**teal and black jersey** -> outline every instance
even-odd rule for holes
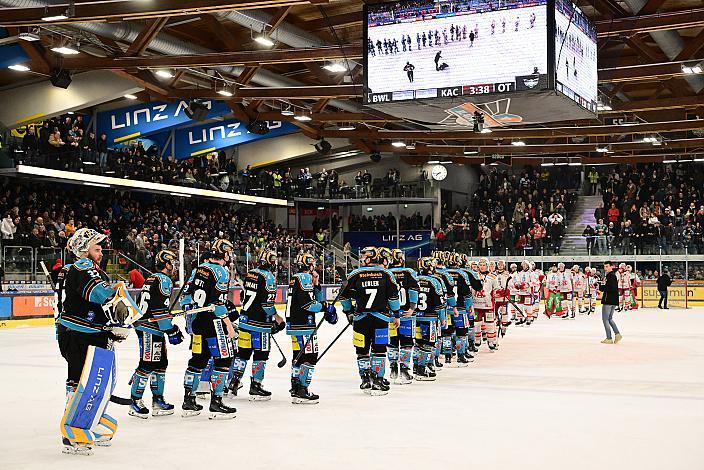
[[[70,265],[66,273],[62,289],[62,310],[60,324],[72,330],[88,333],[98,333],[103,331],[109,320],[101,307],[115,295],[115,291],[108,282],[108,276],[98,265],[88,258],[82,258]]]
[[[371,314],[388,321],[391,316],[398,318],[400,315],[399,288],[394,276],[390,271],[382,267],[370,266],[354,270],[343,284],[340,290],[339,299],[345,313],[355,312],[355,319]]]
[[[55,319],[57,323],[61,315],[64,310],[64,301],[66,294],[65,283],[66,277],[70,268],[71,268],[72,264],[66,264],[58,271],[55,287],[55,300],[54,309]]]
[[[415,309],[418,298],[418,284],[416,279],[417,274],[412,268],[398,267],[388,269],[392,272],[399,287],[399,301],[401,306],[401,310],[406,311],[410,309]]]
[[[481,289],[481,283],[473,276],[471,276],[461,269],[447,269],[446,273],[452,277],[455,285],[454,290],[457,305],[465,310],[469,310],[472,305],[472,292],[471,287],[477,285]]]
[[[421,275],[417,277],[418,291],[418,300],[416,310],[416,315],[417,321],[437,321],[440,315],[444,311],[446,303],[445,296],[445,292],[441,280],[435,276]]]
[[[446,303],[448,308],[457,306],[457,293],[455,290],[455,282],[453,278],[450,274],[447,269],[443,268],[441,269],[437,269],[436,273],[436,277],[442,281],[446,294]]]
[[[151,333],[159,336],[163,336],[163,332],[169,330],[173,327],[172,321],[169,317],[169,311],[170,299],[173,287],[173,282],[169,277],[162,273],[155,273],[148,278],[141,290],[138,299],[138,304],[143,314],[139,321],[135,323],[135,329],[138,330]],[[157,322],[150,322],[149,319],[155,319]]]
[[[306,272],[302,272],[294,275],[291,280],[289,285],[286,309],[286,329],[288,335],[298,336],[311,334],[315,328],[315,314],[321,311],[323,307],[322,303],[323,299],[322,290],[319,286],[314,286],[311,274]]]
[[[248,272],[243,281],[243,289],[241,293],[241,300],[242,306],[239,319],[239,325],[241,330],[264,332],[271,332],[272,324],[272,318],[276,311],[274,305],[276,298],[276,293],[277,287],[275,277],[270,271],[261,269],[253,269]]]
[[[225,305],[227,298],[229,283],[229,273],[227,269],[218,264],[205,262],[198,266],[194,271],[183,290],[183,296],[181,300],[181,305],[193,305],[200,307],[215,306],[214,312],[203,312],[196,314],[193,323],[201,321],[210,321],[216,318],[226,318],[228,311]]]

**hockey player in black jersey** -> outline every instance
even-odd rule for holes
[[[356,349],[359,373],[362,380],[361,389],[372,395],[384,395],[388,393],[389,387],[384,381],[389,322],[393,321],[397,328],[400,323],[400,308],[398,286],[393,275],[383,267],[380,249],[375,247],[366,247],[360,251],[362,267],[353,271],[342,285],[339,296],[345,314],[353,327],[353,343]]]
[[[444,312],[446,305],[445,294],[442,282],[435,274],[435,259],[431,257],[423,257],[418,260],[418,266],[419,274],[416,279],[418,286],[418,300],[416,310],[416,317],[417,325],[415,337],[416,343],[416,353],[414,357],[414,369],[415,379],[421,381],[435,381],[436,374],[430,367],[434,360],[434,348],[439,335],[439,327],[445,321],[439,320],[439,316]]]
[[[394,323],[389,323],[390,344],[388,350],[388,356],[391,372],[391,378],[397,384],[408,384],[412,382],[411,367],[416,323],[414,311],[416,307],[418,296],[418,289],[415,270],[405,267],[405,256],[403,251],[395,248],[392,252],[392,266],[390,270],[393,274],[399,287],[399,297],[401,316],[399,327],[395,327]]]
[[[474,358],[469,353],[469,349],[468,336],[470,324],[469,316],[471,315],[472,303],[472,289],[481,290],[483,284],[472,275],[461,269],[463,262],[462,254],[452,252],[447,254],[447,262],[448,268],[446,271],[455,281],[457,314],[448,316],[448,321],[451,321],[454,327],[455,339],[455,349],[457,353],[457,363],[458,367],[464,367]],[[446,363],[450,362],[447,352],[445,355]]]
[[[314,404],[319,402],[319,396],[308,391],[318,355],[317,335],[313,334],[316,326],[315,314],[322,311],[326,320],[331,324],[337,324],[337,313],[333,304],[328,304],[324,302],[318,274],[315,270],[316,261],[314,256],[308,253],[300,253],[295,260],[299,272],[292,277],[289,286],[286,310],[286,326],[287,334],[291,336],[293,356],[291,368],[291,390],[292,404]]]
[[[135,325],[140,349],[140,360],[132,378],[131,397],[132,403],[130,407],[129,415],[145,419],[149,416],[149,411],[143,403],[142,399],[148,380],[152,393],[152,416],[170,415],[174,413],[174,406],[164,400],[165,375],[168,364],[166,338],[173,345],[181,344],[184,338],[178,326],[174,325],[169,317],[169,308],[173,285],[172,278],[177,274],[177,254],[168,250],[163,250],[158,252],[155,258],[155,265],[157,272],[148,277],[140,293],[138,303],[144,315]]]
[[[86,455],[91,455],[93,444],[108,446],[117,428],[117,421],[105,413],[109,398],[115,386],[115,355],[112,349],[112,342],[126,339],[129,326],[141,317],[140,310],[128,294],[123,282],[111,287],[106,273],[99,267],[102,256],[102,243],[107,237],[89,228],[81,228],[69,239],[67,246],[78,259],[65,271],[59,292],[61,297],[58,338],[60,351],[68,366],[66,385],[67,401],[60,427],[64,446],[64,453]]]
[[[457,295],[455,282],[451,275],[447,272],[446,265],[446,260],[450,253],[439,251],[435,253],[436,263],[435,276],[441,280],[446,297],[446,311],[439,314],[439,320],[446,323],[441,328],[441,337],[436,344],[435,353],[434,364],[429,366],[430,370],[434,372],[434,368],[440,368],[444,366],[440,361],[441,354],[452,355],[453,348],[452,343],[452,337],[455,333],[455,329],[450,317],[458,315],[457,304]]]
[[[226,419],[235,417],[236,409],[223,404],[222,398],[229,367],[234,354],[230,339],[234,337],[234,328],[229,318],[226,303],[229,286],[229,270],[225,267],[229,264],[233,246],[228,240],[218,239],[213,243],[209,256],[209,261],[199,265],[184,288],[181,304],[186,311],[198,307],[214,306],[213,312],[202,312],[192,315],[191,330],[191,346],[192,356],[188,363],[188,367],[184,375],[184,401],[182,405],[182,417],[188,417],[198,415],[202,409],[201,405],[196,403],[196,393],[203,369],[207,366],[209,359],[213,359],[213,371],[210,377],[211,391],[211,399],[209,409],[211,419]]]
[[[283,330],[286,326],[284,320],[276,311],[274,306],[277,286],[275,277],[273,273],[277,265],[277,256],[276,252],[263,248],[258,257],[258,266],[248,272],[243,280],[242,305],[239,320],[239,327],[238,350],[233,363],[233,376],[229,388],[232,393],[236,394],[243,377],[248,361],[252,358],[252,371],[249,394],[251,400],[270,400],[272,393],[262,388],[265,373],[266,363],[269,358],[271,335]]]

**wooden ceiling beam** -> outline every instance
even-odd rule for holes
[[[694,57],[704,46],[704,28],[698,35],[693,38],[689,39],[684,48],[675,58],[674,61],[685,61],[690,59]]]
[[[329,29],[329,26],[337,27],[356,26],[362,26],[363,18],[362,10],[353,12],[321,18],[304,22],[300,26],[307,31],[316,31]]]
[[[655,14],[662,6],[667,0],[649,0],[647,4],[637,12],[639,16],[640,15],[646,15]]]
[[[310,4],[310,0],[239,0],[235,1],[209,0],[152,0],[148,2],[121,0],[123,1],[102,2],[92,1],[75,3],[75,13],[69,18],[52,22],[49,24],[67,24],[81,22],[110,21],[125,21],[152,18],[159,18],[165,16],[178,16],[199,15],[221,11],[284,7],[288,6]],[[46,26],[47,22],[43,21],[42,17],[66,14],[68,3],[64,3],[43,7],[4,9],[0,22],[0,26]]]
[[[639,112],[654,111],[666,109],[679,109],[677,108],[691,109],[695,108],[701,104],[702,100],[700,96],[689,96],[685,97],[679,97],[659,99],[641,100],[631,101],[623,103],[612,103],[612,111],[601,111],[600,114],[618,114],[626,112]],[[663,89],[667,88],[663,83]]]
[[[130,45],[125,53],[126,56],[142,56],[152,41],[163,28],[169,20],[168,16],[163,17],[157,18],[150,20],[146,26],[140,32],[134,42]]]
[[[598,38],[614,37],[658,31],[683,29],[701,26],[704,25],[704,8],[697,8],[673,12],[669,12],[646,15],[642,15],[596,21]]]
[[[357,45],[346,45],[341,47],[335,46],[315,48],[297,48],[265,50],[221,52],[201,54],[130,57],[111,58],[107,57],[91,57],[69,58],[63,59],[63,68],[70,70],[89,70],[108,69],[112,70],[148,68],[183,68],[229,66],[235,65],[244,66],[254,66],[343,59],[348,58],[358,59],[362,57],[362,47]]]
[[[230,51],[235,51],[239,49],[240,43],[231,31],[226,28],[218,19],[217,17],[211,14],[207,14],[205,15],[201,15],[201,20],[205,23],[209,30],[215,34],[223,47],[223,50]]]

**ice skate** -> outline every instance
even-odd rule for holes
[[[489,343],[488,346],[491,353],[495,352],[498,348],[498,344],[494,343]]]
[[[112,435],[107,435],[109,436],[97,436],[95,440],[94,441],[94,445],[100,447],[111,447],[112,445]]]
[[[74,455],[89,456],[93,454],[92,446],[82,443],[71,443],[68,438],[63,437],[62,442],[63,446],[62,453],[70,455]]]
[[[392,362],[390,365],[390,376],[392,380],[395,380],[398,376],[398,363]]]
[[[409,368],[405,365],[401,365],[399,373],[397,377],[395,378],[394,383],[400,385],[404,385],[412,383],[413,379],[409,372]]]
[[[250,401],[266,401],[271,399],[271,392],[267,391],[268,390],[263,389],[261,383],[254,381],[252,381],[250,385],[249,396],[250,394]]]
[[[360,389],[365,393],[369,394],[371,390],[371,382],[369,370],[364,372],[364,377],[362,378],[362,382],[360,385]]]
[[[172,415],[174,412],[174,405],[170,404],[165,401],[163,396],[154,396],[152,403],[152,416],[161,416]]]
[[[315,394],[310,393],[307,387],[303,387],[300,383],[296,383],[291,393],[292,403],[295,404],[315,404],[319,403],[319,396]]]
[[[147,419],[149,416],[149,411],[144,404],[142,399],[132,398],[129,410],[128,415],[143,419]]]
[[[240,380],[234,377],[233,377],[227,387],[229,391],[233,396],[237,396],[238,390],[242,388],[243,386]]]
[[[233,407],[228,407],[222,403],[222,397],[212,396],[210,403],[209,410],[210,414],[208,419],[215,420],[232,419],[236,417],[236,409]]]
[[[382,378],[378,377],[373,379],[371,385],[370,396],[382,396],[388,394],[390,387],[384,383]]]
[[[470,362],[466,357],[467,356],[459,354],[457,359],[456,366],[456,367],[460,368],[464,367],[468,367],[468,366]]]
[[[451,367],[453,367],[454,366],[452,362],[452,356],[451,354],[447,354],[445,355],[444,366]]]
[[[419,366],[416,372],[414,377],[416,381],[434,381],[435,377],[430,375],[430,373],[428,369],[424,366]]]
[[[196,399],[195,395],[189,394],[184,395],[184,401],[182,405],[182,417],[186,418],[195,416],[199,415],[204,406],[196,403]]]
[[[442,364],[437,356],[434,359],[434,366],[433,370],[437,369],[435,368],[439,369],[443,368],[443,364]]]
[[[622,335],[620,334],[616,334],[614,338],[614,343],[619,343],[622,339]]]

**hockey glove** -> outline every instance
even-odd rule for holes
[[[193,315],[186,315],[186,331],[188,334],[192,334],[192,327],[193,319],[194,321]],[[186,313],[187,312],[197,307],[196,306],[195,304],[185,304],[184,306],[183,304],[183,309]]]
[[[283,330],[286,328],[286,322],[282,322],[278,323],[279,322],[273,322],[272,326],[272,330],[271,334],[274,335]]]
[[[239,318],[239,312],[238,312],[234,303],[228,300],[224,303],[228,311],[228,317],[232,323],[236,322]]]
[[[332,325],[336,324],[338,320],[338,316],[336,308],[333,304],[327,304],[324,315],[325,320]]]
[[[353,324],[354,320],[354,311],[349,311],[351,312],[344,312],[347,318],[349,324]]]
[[[163,332],[168,335],[169,343],[173,345],[177,345],[183,342],[184,338],[182,333],[177,325],[173,325],[170,329]]]

